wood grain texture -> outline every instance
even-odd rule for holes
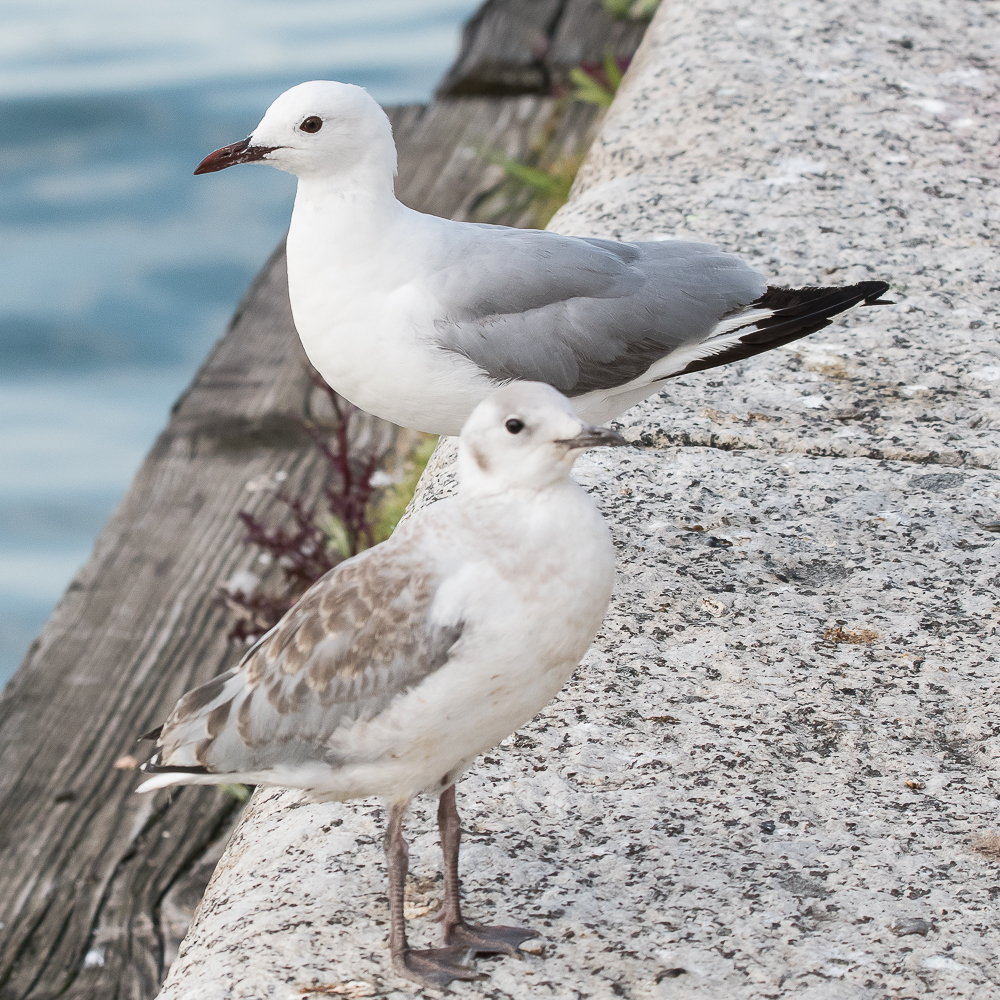
[[[325,470],[297,423],[316,402],[287,301],[283,248],[279,247],[247,292],[231,324],[184,395],[83,567],[0,700],[0,999],[14,1000],[154,997],[231,827],[239,805],[216,788],[187,787],[154,812],[152,796],[134,796],[137,774],[112,766],[119,757],[136,752],[135,737],[159,723],[184,691],[226,669],[238,654],[226,641],[232,615],[217,602],[218,589],[237,571],[251,566],[256,553],[242,543],[241,509],[269,519],[279,517],[272,491],[247,491],[247,484],[287,472],[286,489],[316,496]],[[400,152],[399,192],[409,205],[444,216],[468,217],[501,180],[503,173],[480,158],[475,150],[496,145],[514,156],[540,143],[585,143],[595,120],[589,108],[553,127],[554,103],[550,99],[523,98],[512,101],[472,100],[390,110]],[[391,426],[372,420],[359,434],[392,434]]]
[[[499,96],[548,93],[550,81],[545,55],[566,0],[488,0],[465,25],[460,55],[438,89],[438,97]]]
[[[542,157],[546,163],[566,154],[583,153],[590,144],[599,120],[599,111],[594,105],[527,96],[506,99],[480,98],[435,102],[417,119],[406,118],[395,127],[400,149],[397,194],[401,201],[428,213],[481,222],[527,227],[531,225],[532,212],[513,189],[500,166],[490,165],[485,157],[494,152],[522,161]]]
[[[569,68],[585,63],[600,63],[608,51],[618,58],[631,60],[643,38],[649,22],[642,20],[614,19],[607,14],[600,0],[566,0],[546,57],[551,71],[558,79],[562,79]]]
[[[565,86],[569,69],[584,63],[599,64],[609,50],[616,57],[630,59],[638,47],[647,26],[647,21],[614,19],[606,12],[601,0],[489,0],[465,26],[460,54],[438,88],[438,98],[482,96],[546,95]]]

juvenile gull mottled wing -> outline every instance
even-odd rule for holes
[[[444,315],[436,324],[440,347],[464,355],[498,381],[513,379],[543,380],[570,396],[623,385],[642,375],[652,364],[678,348],[703,341],[726,318],[753,304],[766,290],[765,278],[742,261],[707,244],[675,241],[632,243],[566,237],[554,233],[481,226],[466,228],[467,238],[431,276],[427,285],[440,302]]]
[[[444,665],[461,634],[463,625],[435,623],[428,612],[444,576],[428,563],[427,551],[412,545],[382,545],[345,562],[321,578],[275,628],[264,637],[235,668],[183,696],[160,733],[160,752],[147,769],[152,772],[179,769],[224,773],[253,772],[314,761],[339,764],[325,745],[338,726],[377,715],[390,701]]]

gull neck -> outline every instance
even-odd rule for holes
[[[367,155],[363,155],[350,164],[336,165],[317,165],[315,169],[304,169],[298,173],[298,195],[314,199],[325,199],[333,197],[366,197],[376,200],[394,200],[395,156],[389,157],[377,155],[374,150]]]
[[[460,441],[457,467],[459,496],[468,499],[484,499],[492,497],[503,500],[520,499],[535,499],[549,495],[556,495],[574,485],[567,469],[554,466],[536,468],[532,475],[524,475],[523,471],[515,468],[498,468],[487,472],[480,467],[474,454],[474,449],[464,441]]]
[[[391,178],[367,176],[357,170],[347,173],[330,176],[307,175],[299,178],[295,201],[294,214],[321,215],[325,225],[336,228],[349,227],[356,232],[359,227],[363,230],[374,226],[381,229],[404,208],[396,199]]]

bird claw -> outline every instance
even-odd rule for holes
[[[446,928],[444,935],[445,943],[450,946],[463,947],[474,955],[483,955],[504,954],[519,959],[523,957],[518,947],[524,942],[539,936],[538,932],[529,929],[510,926],[481,926],[460,921]]]
[[[393,964],[397,973],[412,981],[438,989],[445,988],[453,980],[473,981],[485,978],[483,974],[477,972],[467,965],[475,953],[468,947],[457,945],[442,948],[419,950],[408,949],[393,957]]]

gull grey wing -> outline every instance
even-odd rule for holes
[[[246,773],[316,761],[337,765],[326,745],[337,727],[377,715],[390,701],[444,665],[462,632],[462,623],[442,624],[432,621],[428,612],[443,577],[426,565],[426,553],[412,548],[408,559],[398,546],[380,546],[341,564],[318,581],[235,668],[183,696],[159,734],[160,751],[147,768],[150,772],[181,770],[203,773]]]
[[[767,290],[763,276],[737,258],[707,244],[686,242],[622,243],[484,226],[475,228],[477,237],[468,241],[460,255],[436,271],[428,283],[440,302],[442,314],[436,325],[439,346],[465,356],[498,381],[525,379],[545,380],[570,396],[620,386],[640,376],[656,361],[680,347],[703,341],[727,317],[750,305]]]

